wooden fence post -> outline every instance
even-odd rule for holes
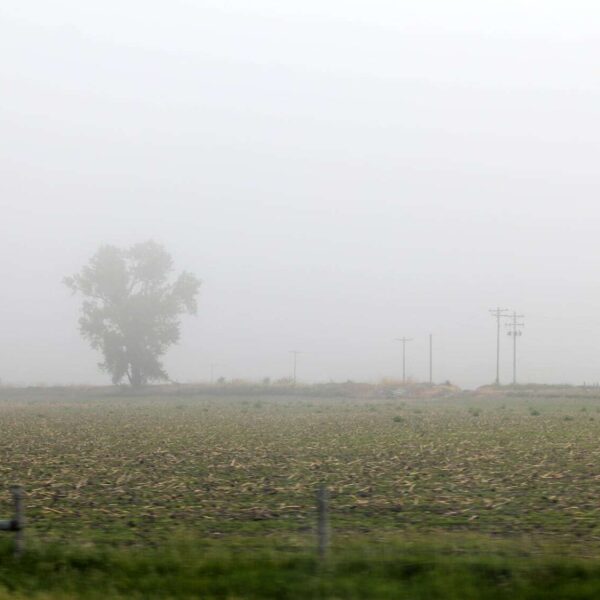
[[[10,488],[13,497],[15,513],[14,523],[15,539],[14,554],[18,557],[24,553],[25,549],[25,538],[24,529],[25,525],[24,502],[24,496],[25,496],[23,488],[19,486],[14,486]]]
[[[15,536],[14,554],[17,558],[22,555],[25,549],[24,534],[25,519],[24,512],[24,490],[19,486],[14,486],[10,488],[13,499],[15,513],[14,518],[7,520],[0,520],[0,531],[14,532]]]
[[[328,508],[328,491],[325,485],[321,484],[317,491],[317,501],[318,523],[317,531],[318,537],[318,553],[319,559],[322,563],[326,560],[329,543],[329,531]]]

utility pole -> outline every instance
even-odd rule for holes
[[[289,352],[293,355],[293,384],[295,387],[297,380],[297,358],[298,354],[302,354],[300,353],[302,352],[295,350]]]
[[[524,327],[524,322],[519,322],[519,319],[523,319],[525,315],[518,315],[515,310],[511,316],[512,321],[506,325],[509,327],[508,335],[513,337],[513,385],[516,385],[517,381],[517,338],[522,335],[521,327]]]
[[[406,343],[412,341],[412,338],[409,338],[403,337],[401,338],[397,338],[396,341],[398,341],[402,342],[403,348],[403,376],[402,381],[404,385],[406,382]]]
[[[496,374],[495,385],[500,385],[500,379],[499,375],[500,369],[500,329],[501,319],[508,317],[508,309],[503,309],[498,307],[498,308],[490,310],[491,315],[496,318],[497,322],[497,330],[496,365]]]
[[[429,336],[429,384],[433,386],[433,336],[431,333]]]

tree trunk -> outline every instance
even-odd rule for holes
[[[131,364],[131,377],[130,379],[132,387],[137,388],[142,386],[143,382],[140,370],[138,365]]]

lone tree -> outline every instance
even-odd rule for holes
[[[102,246],[80,272],[63,280],[74,293],[79,293],[84,297],[79,323],[81,335],[89,341],[92,347],[102,352],[104,360],[99,367],[111,374],[113,383],[117,384],[126,378],[132,386],[139,386],[152,381],[168,380],[168,376],[160,359],[171,345],[177,342],[180,336],[180,315],[197,313],[196,297],[201,283],[192,273],[183,272],[173,280],[173,262],[169,253],[159,243],[148,241],[124,249],[109,245]]]

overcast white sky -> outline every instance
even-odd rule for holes
[[[101,1],[96,2],[4,0],[0,6],[0,282],[0,378],[11,383],[101,383],[108,380],[96,367],[99,357],[80,340],[77,329],[78,303],[61,284],[61,278],[78,270],[102,243],[128,245],[151,237],[167,246],[179,268],[195,272],[203,281],[198,318],[185,318],[181,343],[166,358],[172,378],[183,381],[207,379],[211,362],[219,363],[217,376],[253,378],[288,376],[292,349],[301,350],[298,375],[303,380],[371,380],[401,374],[401,346],[393,339],[403,335],[415,338],[408,348],[408,373],[419,380],[427,375],[427,335],[435,335],[435,378],[472,386],[492,381],[495,374],[495,326],[488,309],[499,304],[526,314],[526,328],[520,342],[520,380],[546,382],[600,381],[600,4],[591,1],[339,0]],[[503,337],[502,377],[510,379],[510,339]]]

